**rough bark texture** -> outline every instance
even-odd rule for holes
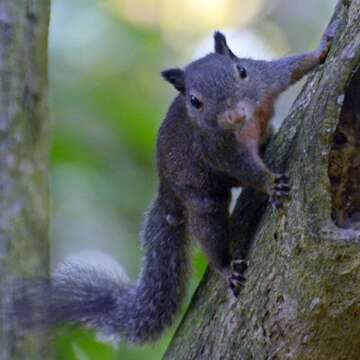
[[[48,273],[49,263],[48,230],[48,186],[47,179],[48,137],[47,88],[47,39],[49,15],[49,0],[0,0],[0,194],[0,276],[2,284],[0,291],[2,310],[10,297],[8,288],[4,285],[14,276],[44,275]],[[49,359],[46,338],[38,335],[24,335],[8,318],[0,317],[0,358],[5,360],[16,359]]]
[[[357,230],[360,218],[360,6],[360,0],[347,0],[339,2],[333,19],[339,21],[339,31],[327,62],[310,77],[277,135],[273,138],[266,152],[266,158],[270,168],[278,172],[287,172],[291,177],[292,193],[288,206],[282,213],[268,207],[264,197],[247,190],[242,193],[235,210],[233,229],[236,250],[245,249],[250,263],[246,283],[238,301],[225,289],[225,284],[212,273],[207,273],[193,299],[190,307],[165,355],[165,359],[226,359],[263,360],[267,359],[360,360],[360,234]]]

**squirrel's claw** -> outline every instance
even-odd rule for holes
[[[244,273],[247,269],[248,267],[248,263],[246,260],[240,259],[236,259],[231,262],[230,267],[231,268],[229,277],[228,278],[228,285],[232,293],[235,297],[238,297],[242,288],[243,288],[246,280]]]
[[[248,267],[249,264],[248,261],[247,261],[243,259],[236,259],[231,262],[231,267],[232,271],[242,273],[246,271]]]
[[[339,23],[340,22],[336,20],[329,24],[324,33],[321,40],[319,47],[316,51],[316,55],[319,59],[319,63],[323,64],[330,50],[332,43],[337,31]]]
[[[329,24],[324,33],[323,38],[326,38],[327,41],[331,42],[334,38],[335,37],[338,30],[339,24],[339,19],[335,20],[331,23]]]
[[[288,197],[291,189],[288,183],[289,182],[289,178],[288,176],[283,174],[278,174],[280,175],[275,175],[275,177],[272,185],[269,192],[271,205],[276,209],[280,209],[284,207],[283,200]]]
[[[277,184],[282,183],[286,183],[286,185],[289,181],[289,179],[288,175],[284,174],[278,174],[280,175],[275,175],[274,183]]]

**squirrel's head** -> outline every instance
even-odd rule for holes
[[[268,74],[267,62],[248,59],[238,58],[227,45],[225,36],[219,32],[215,32],[214,36],[215,46],[214,52],[189,64],[184,70],[176,68],[163,71],[162,76],[176,88],[185,99],[188,115],[197,125],[203,128],[218,128],[234,130],[239,130],[247,120],[251,119],[256,112],[262,107],[264,102],[269,100],[270,78]]]

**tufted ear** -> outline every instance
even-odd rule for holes
[[[221,54],[224,55],[234,58],[237,56],[231,51],[231,50],[228,46],[226,40],[225,35],[218,31],[215,31],[214,36],[214,43],[215,53]]]
[[[176,68],[172,69],[170,69],[162,71],[161,74],[164,79],[172,84],[180,93],[185,94],[185,80],[184,71],[180,69]]]

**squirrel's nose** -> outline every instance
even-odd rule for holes
[[[237,110],[235,111],[228,111],[226,114],[227,119],[226,119],[229,123],[234,125],[239,124],[245,120],[245,112],[244,112]]]
[[[218,124],[221,128],[226,129],[234,130],[239,131],[246,121],[250,120],[253,116],[255,107],[253,104],[246,100],[241,100],[234,105],[230,108],[226,109],[223,113],[218,116]]]
[[[237,130],[243,125],[246,120],[246,113],[243,108],[242,108],[238,106],[237,105],[235,109],[228,109],[218,116],[218,124],[221,128],[226,129],[232,129]]]

